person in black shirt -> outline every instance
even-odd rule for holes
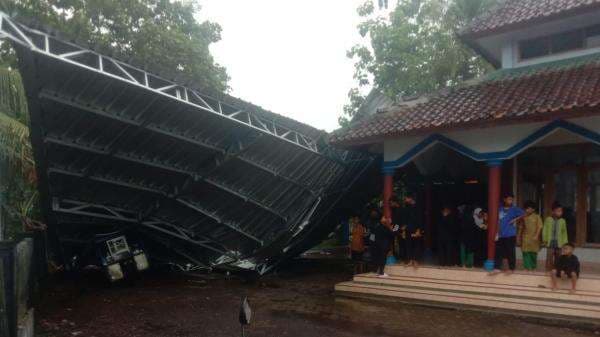
[[[396,196],[395,196],[390,200],[390,204],[392,213],[392,223],[395,225],[399,225],[399,230],[393,241],[394,252],[395,258],[400,262],[408,263],[407,241],[406,228],[400,226],[400,221],[402,217],[402,208],[400,202]]]
[[[369,254],[367,260],[368,264],[366,267],[367,270],[373,270],[373,265],[375,265],[375,259],[377,255],[377,248],[375,244],[375,233],[377,230],[377,228],[380,224],[381,215],[377,208],[373,206],[367,207],[366,214],[362,221],[366,229],[366,240],[365,244]]]
[[[459,226],[459,242],[458,246],[459,254],[459,263],[464,268],[473,268],[475,261],[475,256],[480,244],[481,226],[484,220],[480,217],[482,210],[478,208],[473,209],[473,206],[466,205],[463,209],[463,214]]]
[[[453,266],[457,264],[457,249],[458,235],[460,230],[458,220],[450,206],[446,205],[441,210],[442,215],[438,225],[438,233],[437,237],[438,249],[438,258],[440,266]]]
[[[376,272],[379,277],[389,277],[384,271],[388,253],[390,249],[392,241],[394,237],[397,230],[398,226],[392,225],[390,217],[382,217],[379,226],[374,230],[375,238],[374,251],[375,255],[373,259],[376,268]]]
[[[551,273],[552,289],[555,290],[557,289],[557,282],[558,278],[570,278],[571,282],[571,288],[570,292],[576,292],[576,287],[577,281],[579,277],[580,271],[580,264],[577,257],[573,254],[574,248],[573,244],[567,243],[561,249],[561,254],[556,260],[554,268]]]
[[[399,228],[406,226],[407,246],[409,264],[407,265],[417,267],[419,262],[422,257],[424,246],[423,240],[424,236],[423,225],[420,217],[420,213],[416,205],[415,199],[411,194],[404,197],[404,206],[402,210]]]

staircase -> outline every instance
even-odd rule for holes
[[[421,267],[417,269],[398,265],[386,266],[386,271],[391,277],[381,279],[374,274],[357,274],[352,281],[337,284],[334,289],[338,295],[373,299],[383,299],[456,308],[464,308],[497,311],[523,315],[557,318],[579,319],[585,321],[600,320],[600,278],[582,275],[578,282],[578,292],[569,294],[570,280],[559,280],[559,290],[552,291],[549,276],[543,273],[490,274],[482,270],[468,270],[456,268]]]

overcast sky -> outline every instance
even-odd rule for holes
[[[342,113],[349,89],[356,85],[353,79],[353,62],[346,57],[346,51],[361,40],[356,28],[360,20],[355,10],[365,0],[201,0],[202,9],[198,15],[199,20],[208,20],[219,23],[222,27],[222,40],[210,48],[218,63],[226,67],[231,78],[230,84],[233,95],[275,112],[328,131],[338,128],[337,118]]]

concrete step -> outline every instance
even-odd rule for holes
[[[574,294],[569,293],[570,281],[565,279],[559,282],[560,289],[556,291],[551,290],[550,276],[546,273],[532,273],[516,272],[512,274],[491,274],[483,270],[471,269],[431,267],[427,266],[416,268],[394,265],[385,268],[390,277],[380,278],[373,274],[356,275],[352,281],[338,284],[335,288],[337,293],[347,296],[369,298],[384,298],[390,300],[433,304],[437,306],[471,308],[545,317],[576,319],[599,322],[600,316],[600,278],[586,275],[578,281],[578,291]]]
[[[595,305],[600,305],[600,293],[596,292],[579,291],[575,294],[571,294],[566,290],[561,290],[553,291],[548,288],[544,288],[525,286],[489,284],[464,280],[459,281],[432,279],[428,278],[399,276],[391,276],[387,278],[380,278],[373,274],[356,275],[353,279],[355,283],[364,284],[395,286],[425,289],[433,289],[449,291],[459,293],[481,294],[483,295],[516,297],[554,301],[559,301]]]
[[[451,290],[428,288],[409,287],[404,285],[389,285],[349,281],[337,284],[334,288],[338,294],[355,297],[392,299],[402,301],[428,303],[441,306],[454,307],[479,308],[489,310],[548,317],[549,314],[554,317],[567,318],[600,319],[600,305],[595,305],[528,298],[458,292]]]
[[[484,284],[488,284],[512,286],[525,286],[539,288],[551,288],[550,278],[548,274],[539,272],[531,273],[518,272],[508,275],[502,273],[496,274],[492,274],[480,269],[445,268],[424,266],[417,268],[407,267],[399,265],[386,266],[386,272],[392,276],[405,277],[415,277],[445,281],[463,281],[476,282]],[[577,285],[579,291],[584,292],[600,293],[600,278],[587,275],[581,275]],[[569,289],[569,281],[564,280],[559,283],[560,289]]]

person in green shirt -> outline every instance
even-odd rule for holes
[[[540,236],[543,226],[542,219],[535,211],[536,204],[532,201],[527,201],[524,203],[525,215],[523,219],[523,224],[519,229],[518,240],[520,244],[523,257],[523,265],[526,271],[533,271],[537,269],[537,256],[540,249]]]
[[[549,271],[555,265],[555,261],[561,253],[561,247],[568,243],[567,223],[563,217],[563,208],[560,204],[555,202],[552,207],[552,214],[545,219],[543,228],[542,237],[543,244],[547,249],[546,267]]]

